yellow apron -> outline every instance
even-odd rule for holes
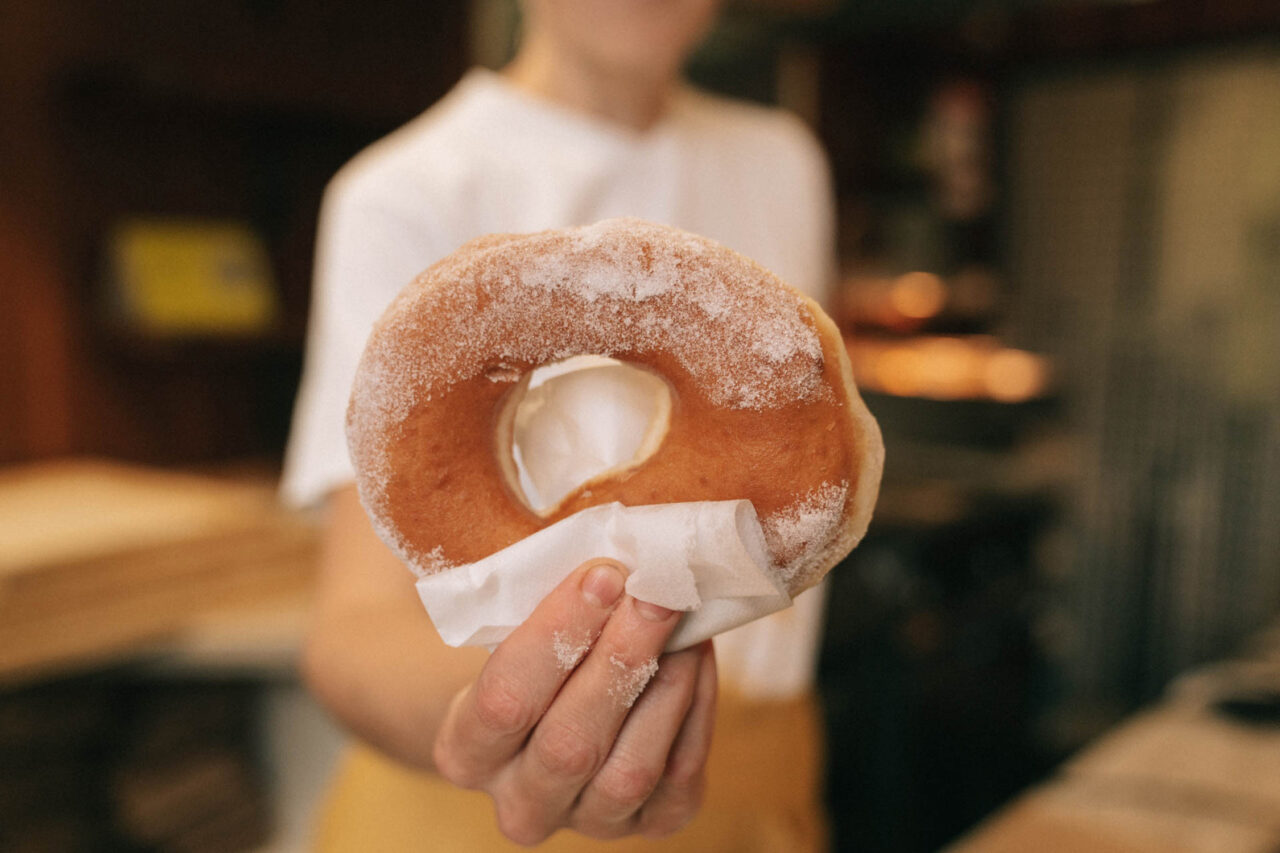
[[[764,703],[744,700],[722,691],[718,699],[716,731],[708,767],[708,784],[703,807],[692,823],[677,834],[660,840],[632,838],[604,843],[562,830],[537,849],[555,853],[658,851],[665,853],[806,853],[826,850],[826,827],[821,808],[821,726],[813,698]],[[443,851],[461,853],[523,850],[505,839],[496,828],[491,801],[484,793],[457,789],[433,775],[406,768],[363,746],[354,746],[344,758],[321,814],[316,849],[322,853],[398,853],[402,851]]]

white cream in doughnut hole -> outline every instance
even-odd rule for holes
[[[658,449],[668,432],[673,398],[667,382],[651,371],[604,356],[581,355],[536,368],[511,391],[498,418],[497,451],[510,487],[532,510],[545,517],[551,514],[563,499],[585,482],[643,464]]]

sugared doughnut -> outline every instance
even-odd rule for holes
[[[778,577],[792,595],[814,584],[859,541],[868,525],[881,473],[883,450],[878,428],[858,396],[840,332],[816,304],[749,259],[703,237],[637,220],[616,218],[587,227],[522,235],[492,235],[472,241],[428,269],[402,291],[377,323],[360,362],[347,415],[347,434],[361,498],[383,540],[420,576],[477,561],[587,507],[616,501],[628,506],[747,499],[755,506]],[[523,393],[532,369],[582,354],[604,355],[651,371],[669,384],[672,400],[666,434],[644,462],[607,472],[583,484],[545,513],[532,511],[513,482],[509,434],[512,397]]]

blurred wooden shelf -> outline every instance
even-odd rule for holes
[[[184,637],[207,637],[209,624],[222,624],[221,635],[237,635],[225,627],[244,613],[251,622],[262,622],[265,614],[282,614],[271,631],[277,660],[288,643],[278,638],[296,628],[313,580],[316,534],[302,519],[278,506],[270,477],[227,478],[147,469],[94,460],[69,460],[0,470],[0,681],[11,682],[110,662],[148,652],[173,651]]]
[[[1280,727],[1273,720],[1248,722],[1228,716],[1216,708],[1216,700],[1258,683],[1273,691],[1280,672],[1280,627],[1278,623],[1268,637],[1260,637],[1250,658],[1190,673],[1175,682],[1162,702],[1127,719],[1066,763],[1051,779],[1029,790],[948,849],[946,853],[998,853],[1031,850],[1089,853],[1198,853],[1211,850],[1270,853],[1280,849]]]

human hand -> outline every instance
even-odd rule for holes
[[[710,641],[666,656],[661,653],[681,614],[624,596],[625,573],[612,562],[596,560],[577,568],[493,653],[475,681],[455,696],[434,744],[433,759],[438,772],[456,785],[486,791],[494,800],[500,831],[519,844],[536,844],[564,826],[595,838],[614,838],[630,834],[658,837],[676,831],[692,818],[700,804],[704,771],[712,735],[716,689],[715,659]]]

